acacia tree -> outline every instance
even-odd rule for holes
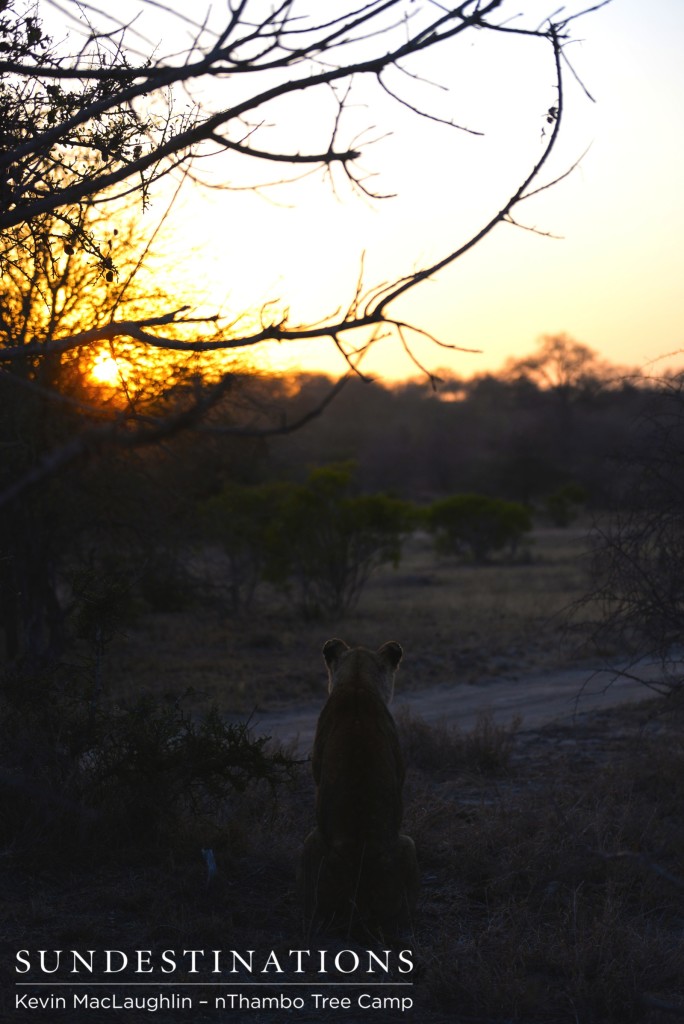
[[[544,336],[540,338],[535,352],[521,359],[509,360],[505,368],[506,378],[523,384],[530,382],[552,396],[555,409],[555,421],[547,437],[552,446],[557,460],[564,468],[565,482],[571,482],[573,471],[572,462],[573,442],[576,426],[575,408],[578,400],[595,392],[608,381],[607,368],[591,348],[565,334]]]
[[[589,347],[571,338],[565,334],[543,336],[539,341],[536,352],[519,360],[510,360],[505,369],[505,375],[511,379],[525,378],[558,395],[561,402],[567,404],[574,393],[578,393],[589,387],[596,387],[596,383],[605,377],[605,369],[595,352]]]

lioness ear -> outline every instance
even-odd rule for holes
[[[340,639],[336,638],[327,640],[323,647],[323,656],[330,670],[344,651],[349,650],[348,645]]]
[[[392,641],[388,641],[379,648],[377,652],[379,656],[385,660],[389,664],[392,669],[396,669],[401,661],[403,654],[403,650],[399,643]]]

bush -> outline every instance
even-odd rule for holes
[[[409,503],[381,494],[356,496],[352,494],[352,465],[347,463],[313,469],[304,485],[294,486],[279,511],[278,523],[271,536],[270,579],[286,588],[294,590],[296,604],[307,617],[322,614],[343,614],[354,607],[374,570],[382,564],[399,565],[403,538],[414,526],[413,508]]]
[[[89,805],[105,809],[112,822],[120,821],[120,830],[137,844],[165,840],[185,822],[201,820],[204,828],[219,833],[223,813],[234,792],[242,793],[253,783],[265,782],[272,788],[289,776],[294,763],[279,751],[268,752],[264,749],[269,737],[254,737],[247,723],[227,723],[214,705],[200,715],[185,712],[182,697],[171,700],[160,700],[147,695],[128,705],[121,705],[99,712],[92,746],[82,758],[82,792]]]
[[[520,503],[491,498],[477,494],[462,494],[435,501],[425,512],[425,520],[429,530],[434,534],[436,550],[443,553],[469,557],[478,562],[484,562],[495,552],[507,548],[512,557],[522,537],[533,528],[529,511]]]
[[[246,723],[227,723],[214,706],[200,714],[185,710],[188,694],[172,699],[144,695],[129,704],[98,702],[90,672],[59,664],[32,673],[15,671],[5,677],[0,706],[0,808],[7,842],[27,856],[43,856],[47,843],[52,857],[105,856],[122,848],[136,850],[161,846],[170,850],[195,829],[197,844],[211,842],[221,831],[233,796],[262,781],[272,789],[291,777],[296,762],[279,750],[266,750],[268,736],[255,737]]]

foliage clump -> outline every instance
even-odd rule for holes
[[[520,503],[507,501],[478,494],[459,494],[436,501],[426,510],[426,524],[435,537],[435,548],[442,553],[469,558],[477,562],[485,562],[496,552],[507,550],[510,556],[514,556],[521,540],[532,528],[532,521],[528,509]]]
[[[317,468],[311,471],[305,483],[292,489],[283,505],[276,541],[275,557],[270,571],[274,580],[292,589],[298,607],[307,617],[319,614],[342,614],[354,607],[374,570],[384,564],[398,565],[401,555],[402,540],[412,526],[412,510],[408,503],[383,494],[359,495],[353,493],[351,465],[341,464]]]
[[[206,830],[220,833],[221,821],[233,795],[244,791],[251,785],[264,781],[273,789],[291,775],[293,762],[279,750],[266,751],[268,736],[254,736],[247,723],[226,721],[215,706],[210,706],[198,715],[185,710],[183,697],[164,700],[146,694],[130,703],[117,705],[100,713],[94,725],[93,744],[85,756],[83,791],[86,799],[118,818],[136,842],[168,836],[169,826],[189,821],[202,821]]]
[[[232,801],[249,787],[263,783],[273,791],[292,776],[296,763],[279,748],[269,749],[267,736],[254,736],[248,722],[228,722],[213,705],[199,712],[187,709],[191,691],[176,697],[142,694],[129,701],[104,700],[92,672],[74,665],[57,665],[5,672],[0,707],[0,733],[3,753],[0,765],[0,800],[8,843],[28,856],[48,840],[55,855],[73,856],[89,850],[103,856],[126,847],[138,851],[161,845],[170,850],[185,836],[197,834],[197,842],[215,841],[227,820]],[[27,798],[32,808],[26,814]]]
[[[117,272],[109,247],[103,245],[88,224],[87,204],[78,201],[89,183],[101,176],[106,169],[116,170],[138,158],[149,145],[148,135],[154,123],[126,103],[108,110],[122,75],[132,70],[124,47],[108,46],[104,38],[94,39],[88,59],[104,73],[90,81],[75,76],[75,85],[58,73],[63,69],[64,57],[35,14],[28,14],[24,4],[7,2],[0,5],[0,53],[13,67],[14,75],[0,75],[0,119],[3,129],[0,139],[0,199],[4,208],[14,214],[27,213],[26,220],[9,229],[3,226],[0,265],[3,271],[20,263],[38,244],[53,262],[63,253],[70,257],[80,247],[97,263],[99,273],[111,284]],[[40,212],[40,201],[63,191],[65,197],[55,218],[52,207]],[[44,67],[46,76],[17,74],[22,65],[27,68]],[[142,176],[139,187],[143,197],[147,197],[147,181]],[[28,159],[22,154],[27,148],[31,155]]]

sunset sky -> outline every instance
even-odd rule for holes
[[[684,147],[682,124],[684,105],[684,4],[679,0],[654,0],[647,8],[636,0],[617,0],[574,23],[575,42],[567,52],[595,103],[566,74],[566,121],[561,143],[542,182],[565,171],[588,149],[573,175],[516,211],[521,222],[562,237],[554,240],[503,224],[464,258],[398,302],[392,311],[452,344],[482,350],[481,354],[448,353],[425,342],[416,343],[416,355],[433,370],[443,366],[465,376],[499,367],[508,357],[528,354],[542,334],[565,333],[595,349],[612,364],[641,367],[684,347],[684,285],[680,252],[684,233]],[[451,91],[405,80],[404,96],[484,134],[481,138],[421,120],[372,93],[360,93],[350,114],[350,128],[374,126],[371,137],[389,135],[368,148],[361,164],[376,175],[368,183],[381,192],[398,192],[398,197],[374,202],[358,198],[340,181],[336,194],[320,176],[261,194],[192,188],[185,192],[164,245],[180,295],[189,285],[206,306],[230,314],[274,300],[290,310],[290,323],[314,323],[352,300],[365,252],[365,282],[369,287],[424,266],[464,242],[500,208],[540,155],[545,111],[556,101],[550,49],[524,39],[469,32],[417,69]],[[345,365],[328,341],[281,347],[272,355],[273,365],[339,372]],[[304,148],[331,110],[323,103],[288,110],[272,132]],[[363,370],[391,379],[416,373],[395,339],[380,342],[363,362]],[[524,10],[528,25],[553,12],[554,3],[522,0],[502,4],[503,17]],[[213,183],[234,182],[237,157],[216,159],[205,167]],[[677,356],[653,365],[655,372]],[[151,215],[164,205],[160,196]]]

